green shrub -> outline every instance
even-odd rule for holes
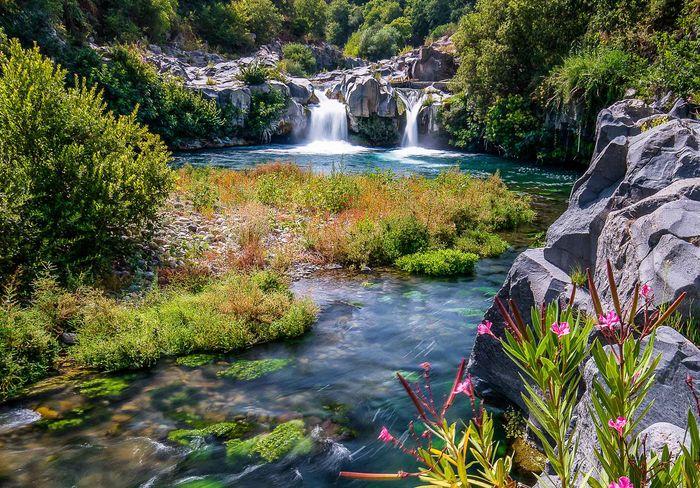
[[[354,265],[378,265],[386,263],[381,230],[378,224],[369,219],[361,219],[353,224],[349,230],[346,245],[344,252],[347,262]]]
[[[391,262],[404,255],[417,253],[427,248],[430,239],[430,235],[427,226],[415,217],[411,215],[403,217],[394,217],[383,221],[381,225],[382,229],[382,242],[383,254],[389,262]]]
[[[280,118],[287,106],[288,100],[285,94],[272,88],[269,92],[263,92],[257,91],[252,94],[250,107],[244,130],[245,130],[247,137],[264,142],[269,142]]]
[[[316,60],[310,48],[304,44],[298,43],[290,43],[283,46],[282,50],[284,59],[293,66],[300,68],[295,74],[288,70],[286,71],[293,75],[306,77],[314,73],[316,69]]]
[[[380,117],[376,116],[358,118],[358,131],[361,137],[369,144],[375,146],[389,146],[397,143],[399,136],[398,131],[392,119]]]
[[[479,149],[484,132],[484,128],[483,120],[479,115],[474,103],[466,94],[459,94],[446,99],[438,111],[438,118],[440,122],[450,136],[450,144],[462,148],[472,151]]]
[[[351,7],[348,0],[333,0],[328,4],[327,17],[327,22],[325,30],[325,35],[327,41],[338,46],[344,45],[352,31],[352,27],[350,23]]]
[[[241,67],[239,72],[236,76],[237,79],[248,85],[259,85],[268,80],[268,68],[256,61],[255,61],[247,65]]]
[[[138,120],[163,137],[166,142],[173,144],[183,139],[204,138],[226,133],[229,129],[230,114],[223,113],[214,100],[206,100],[200,94],[185,88],[179,79],[172,77],[162,78],[154,68],[142,59],[141,54],[136,47],[116,46],[109,51],[110,60],[90,70],[88,80],[104,89],[104,94],[110,109],[119,114],[129,115],[138,107],[136,114]]]
[[[236,52],[254,46],[254,40],[246,28],[246,21],[236,9],[233,2],[223,2],[215,1],[204,5],[194,13],[196,31],[205,41],[214,46],[230,52]]]
[[[79,364],[109,371],[150,366],[161,357],[188,354],[200,351],[226,352],[251,346],[258,343],[297,336],[307,331],[315,319],[315,308],[310,301],[294,299],[287,286],[280,287],[278,279],[272,279],[267,271],[265,276],[230,275],[221,281],[207,286],[199,294],[176,289],[163,292],[155,292],[141,305],[118,304],[105,298],[93,301],[89,306],[81,307],[73,320],[78,334],[78,344],[70,350],[71,357]]]
[[[451,249],[443,249],[416,253],[414,254],[403,256],[396,260],[395,265],[400,269],[409,273],[422,274],[430,276],[440,276],[463,275],[473,273],[475,264],[478,260],[478,255]]]
[[[59,348],[55,336],[51,333],[52,321],[42,311],[35,309],[23,309],[11,302],[0,304],[0,402],[18,394],[22,388],[48,375],[53,369]]]
[[[294,32],[300,36],[307,36],[318,39],[323,39],[326,22],[327,5],[325,0],[293,0],[293,18],[292,23]]]
[[[472,253],[482,257],[497,257],[504,253],[508,249],[509,244],[499,236],[489,232],[477,230],[473,230],[465,233],[455,240],[454,247],[463,252]]]
[[[301,205],[305,208],[330,212],[337,213],[348,207],[352,199],[359,194],[359,189],[356,183],[352,178],[342,174],[334,174],[327,178],[313,179],[301,189],[299,200]]]
[[[284,18],[272,0],[236,0],[233,5],[240,17],[244,22],[248,31],[255,36],[255,43],[259,45],[267,43],[274,39],[280,31]]]
[[[357,54],[361,57],[374,61],[391,57],[397,54],[402,46],[405,44],[405,40],[399,31],[394,26],[386,25],[380,28],[370,27],[363,30],[360,36]]]
[[[42,261],[53,263],[61,277],[86,271],[101,271],[109,267],[115,258],[122,255],[127,242],[122,236],[139,229],[153,217],[172,187],[172,174],[167,165],[169,154],[161,141],[136,122],[134,116],[115,117],[105,111],[105,105],[96,89],[87,89],[82,83],[73,88],[65,88],[65,72],[41,55],[37,49],[23,50],[17,41],[12,41],[0,59],[0,225],[3,230],[0,240],[0,276],[6,277],[19,266],[23,266],[27,277],[31,277],[31,269]]]
[[[641,81],[642,88],[651,96],[664,94],[670,90],[679,96],[687,97],[696,103],[700,103],[700,39],[685,38],[679,39],[667,34],[658,34],[654,39],[658,55],[647,74]]]
[[[505,98],[498,98],[494,104],[488,109],[485,119],[485,139],[496,146],[503,155],[507,157],[525,159],[534,159],[541,131],[541,124],[533,113],[529,104],[520,95],[510,95]]]

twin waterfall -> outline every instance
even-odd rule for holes
[[[310,121],[308,135],[309,143],[338,142],[346,142],[348,138],[348,124],[346,106],[340,101],[328,98],[322,89],[316,89],[315,93],[319,101],[317,105],[311,107]],[[406,107],[406,124],[402,140],[402,147],[418,147],[418,116],[425,97],[419,90],[395,90]]]

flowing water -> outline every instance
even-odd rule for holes
[[[166,359],[150,370],[117,377],[126,388],[116,388],[111,395],[92,397],[77,378],[52,380],[28,397],[0,407],[0,487],[218,487],[373,486],[367,483],[338,479],[338,470],[394,471],[414,468],[409,458],[375,439],[383,424],[399,435],[412,417],[412,406],[394,377],[397,370],[416,376],[422,361],[433,363],[435,396],[441,397],[449,387],[458,361],[470,352],[477,324],[499,287],[518,251],[511,250],[499,258],[479,261],[475,276],[449,279],[427,279],[380,271],[363,274],[335,272],[303,279],[293,284],[295,293],[312,297],[322,310],[313,329],[298,340],[253,348],[243,353],[219,357],[212,364],[189,368]],[[514,164],[482,155],[395,150],[372,150],[351,146],[355,152],[342,157],[344,170],[385,169],[430,175],[454,165],[482,176],[499,170],[509,186],[534,194],[541,217],[530,233],[543,229],[561,210],[575,174]],[[192,419],[205,423],[247,418],[261,432],[289,419],[301,419],[311,437],[311,451],[272,462],[236,462],[227,458],[223,443],[214,439],[197,439],[185,447],[166,439],[170,430],[187,428]],[[339,155],[315,154],[306,147],[274,146],[239,150],[216,151],[178,156],[180,161],[243,168],[277,157],[328,172]],[[284,368],[247,382],[216,375],[231,363],[243,359],[284,359]],[[452,414],[468,417],[468,405],[460,399]],[[523,242],[522,231],[507,237],[513,242]],[[390,486],[411,486],[416,483],[403,481]]]
[[[410,90],[405,92],[397,89],[397,92],[406,106],[406,124],[404,133],[402,139],[402,147],[418,147],[418,116],[423,104],[424,97],[419,90]]]

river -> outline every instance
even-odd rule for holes
[[[426,279],[385,271],[363,273],[333,272],[302,279],[292,285],[296,294],[311,296],[321,309],[317,325],[308,333],[294,342],[269,344],[237,354],[218,357],[213,363],[191,369],[166,359],[152,369],[124,376],[126,387],[110,395],[92,398],[80,390],[81,379],[54,379],[29,396],[0,407],[0,487],[203,487],[372,486],[367,483],[337,479],[338,470],[391,471],[414,468],[411,459],[375,439],[382,425],[399,435],[413,416],[412,406],[395,378],[396,370],[418,375],[418,364],[428,360],[433,366],[435,396],[445,395],[459,360],[469,354],[478,322],[504,279],[515,256],[561,212],[576,174],[569,171],[515,164],[490,156],[418,149],[374,150],[350,145],[332,155],[322,142],[305,146],[274,146],[209,151],[177,155],[177,164],[212,165],[241,169],[275,159],[291,161],[318,171],[353,171],[378,170],[433,175],[454,165],[481,177],[498,171],[511,189],[532,195],[538,218],[534,225],[505,236],[517,246],[498,258],[479,261],[474,276],[450,279]],[[241,463],[228,460],[222,442],[200,439],[186,447],[167,440],[168,431],[186,427],[192,418],[212,422],[244,418],[262,428],[292,419],[302,419],[313,440],[311,452],[270,463]],[[247,382],[216,375],[231,363],[243,359],[285,359],[286,367]],[[74,424],[59,424],[39,420],[38,411],[49,417],[77,418]],[[452,411],[453,417],[469,417],[467,401],[460,401]],[[412,486],[409,481],[389,485]]]

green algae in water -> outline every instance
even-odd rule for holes
[[[79,388],[80,394],[88,398],[110,397],[119,396],[129,385],[129,380],[133,379],[130,375],[125,377],[105,378],[97,378],[84,382]]]
[[[217,357],[216,355],[208,354],[193,354],[179,357],[174,361],[177,365],[186,367],[191,368],[195,368],[203,366],[212,363]]]
[[[217,480],[205,479],[199,479],[187,481],[183,483],[178,483],[177,486],[181,488],[224,488],[226,485],[222,482]]]
[[[411,290],[413,291],[409,291],[402,293],[403,297],[413,300],[417,300],[424,299],[426,295],[422,292],[418,290]]]
[[[182,445],[189,445],[192,440],[196,438],[202,438],[213,437],[221,439],[230,439],[237,438],[242,436],[251,430],[251,425],[245,422],[221,422],[204,427],[195,429],[177,429],[169,432],[167,437],[170,441],[178,443]]]
[[[303,455],[309,453],[313,447],[311,439],[305,436],[305,427],[302,420],[293,420],[279,425],[269,433],[259,435],[250,439],[244,440],[234,439],[226,443],[227,455],[232,460],[248,459],[257,455],[267,462],[274,462],[289,454]]]
[[[238,360],[225,370],[218,372],[217,376],[224,377],[245,381],[253,380],[277,371],[287,366],[291,362],[287,359],[264,359],[260,360]]]
[[[395,373],[399,373],[409,382],[416,382],[420,380],[422,376],[421,374],[415,371],[412,371],[400,370]],[[396,375],[394,373],[393,378],[396,379]]]
[[[70,419],[54,420],[47,423],[46,428],[50,431],[54,432],[66,430],[71,428],[75,428],[81,426],[84,422],[84,418],[72,418]]]

